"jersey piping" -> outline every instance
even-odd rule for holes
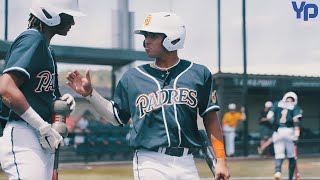
[[[293,119],[297,118],[301,118],[302,116],[302,114],[299,114],[295,116],[294,115]]]
[[[167,138],[168,140],[168,145],[170,148],[171,144],[170,138],[167,125],[165,114],[164,107],[165,106],[161,105],[162,110],[162,114],[165,126]],[[159,92],[160,90],[161,92],[161,88],[160,84],[155,78],[139,69],[140,68],[136,67],[137,70],[144,75],[150,78],[157,84]],[[160,97],[161,99],[161,96]]]
[[[124,124],[120,118],[118,112],[118,110],[117,110],[113,101],[110,101],[113,106],[113,113],[115,117],[115,118],[118,122],[120,126],[123,126]]]
[[[11,71],[18,71],[23,73],[28,76],[28,79],[30,79],[30,74],[24,69],[20,67],[12,67],[10,68],[9,68],[3,71],[3,75],[5,73],[7,73]]]
[[[181,128],[178,120],[177,115],[176,103],[174,103],[174,108],[175,120],[177,124],[178,128],[179,142],[178,146],[180,146],[181,142]],[[174,81],[174,83],[173,88],[176,89],[176,85],[179,78],[194,65],[193,64],[192,62],[187,69],[186,69],[178,75]]]
[[[208,112],[212,110],[218,110],[221,108],[219,106],[215,105],[214,105],[210,107],[205,110],[201,115],[202,116],[203,116]]]
[[[56,74],[57,76],[56,72],[56,68],[53,56],[52,57],[52,53],[50,47],[48,47],[48,50],[52,61],[54,72],[54,76],[52,77],[56,78]],[[54,99],[56,99],[55,90],[56,89],[53,89],[52,94],[54,97]],[[55,79],[53,81],[54,82],[57,80]]]

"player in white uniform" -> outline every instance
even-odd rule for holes
[[[10,180],[47,180],[52,179],[54,156],[54,151],[63,140],[60,134],[55,130],[51,126],[53,114],[52,103],[58,98],[65,100],[70,104],[71,111],[75,108],[75,102],[72,96],[68,94],[61,96],[58,87],[57,65],[52,51],[49,45],[52,37],[57,34],[65,36],[74,24],[73,16],[83,15],[78,9],[78,0],[41,0],[33,2],[30,15],[28,29],[20,34],[13,43],[6,57],[6,65],[0,80],[0,95],[3,102],[10,111],[8,117],[8,121],[4,130],[3,137],[0,138],[0,159],[1,167]]]
[[[287,92],[283,97],[281,101],[275,102],[271,110],[267,113],[267,118],[271,120],[275,129],[272,137],[273,139],[275,155],[275,172],[274,176],[276,180],[280,179],[281,175],[281,167],[285,157],[289,158],[289,180],[292,180],[296,164],[296,161],[294,157],[294,146],[295,141],[297,141],[300,134],[300,128],[299,121],[302,116],[300,107],[297,105],[298,101],[297,95],[293,92]]]

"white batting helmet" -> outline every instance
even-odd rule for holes
[[[75,17],[84,16],[84,15],[79,9],[79,7],[78,0],[33,0],[32,5],[31,9],[30,7],[30,12],[40,20],[49,26],[55,26],[60,24],[61,20],[59,14],[64,13]]]
[[[286,99],[290,97],[294,99],[294,104],[297,104],[298,102],[298,98],[296,94],[297,93],[292,92],[288,92],[283,96],[282,101],[286,101]]]
[[[156,13],[152,13],[148,15],[145,19],[144,23],[140,29],[136,29],[133,33],[140,34],[144,34],[144,32],[161,33],[165,34],[167,36],[166,37],[163,41],[163,46],[169,51],[175,51],[175,50],[183,48],[186,35],[186,30],[185,26],[180,17],[173,13],[169,12],[158,12]],[[176,41],[178,42],[173,42]]]

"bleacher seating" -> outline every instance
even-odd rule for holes
[[[126,138],[130,128],[129,125],[124,127],[115,127],[109,124],[105,125],[100,123],[92,123],[89,128],[91,132],[84,132],[75,134],[71,133],[69,135],[70,140],[68,146],[62,147],[60,151],[61,155],[60,157],[60,161],[65,162],[86,161],[84,162],[111,160],[132,160],[132,151],[129,146],[128,142]],[[75,137],[83,137],[83,143],[75,142]]]

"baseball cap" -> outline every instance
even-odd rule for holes
[[[233,103],[232,103],[228,105],[228,109],[231,110],[235,110],[236,109],[236,105]]]
[[[267,108],[271,108],[273,105],[274,104],[270,101],[267,101],[265,104],[266,109]]]

